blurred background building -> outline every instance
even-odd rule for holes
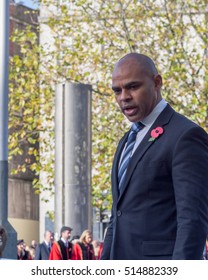
[[[32,186],[32,182],[34,178],[33,172],[28,170],[24,173],[20,173],[16,175],[11,175],[11,169],[18,169],[18,166],[22,164],[28,157],[28,146],[23,141],[22,146],[24,150],[23,155],[19,156],[14,156],[12,160],[9,161],[8,195],[8,219],[11,224],[17,232],[17,239],[23,239],[29,243],[34,239],[39,241],[39,196],[35,192]],[[35,32],[38,19],[35,13],[32,15],[28,13],[31,9],[21,4],[16,4],[15,1],[10,1],[10,36],[15,29],[21,30],[25,29],[27,25],[30,25]],[[18,45],[10,41],[10,47],[9,52],[10,56],[19,55],[19,49]],[[14,114],[21,116],[21,112],[14,112]],[[33,160],[32,158],[29,160]]]

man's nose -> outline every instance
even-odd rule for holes
[[[126,100],[131,98],[131,97],[130,93],[128,89],[122,89],[120,97],[120,100]]]

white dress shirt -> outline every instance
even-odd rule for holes
[[[153,110],[147,117],[140,121],[144,125],[144,128],[140,131],[137,133],[136,141],[132,152],[132,155],[136,149],[143,139],[148,131],[162,111],[163,111],[167,104],[167,103],[163,98],[156,106]]]

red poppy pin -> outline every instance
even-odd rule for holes
[[[162,127],[158,127],[154,129],[151,131],[151,139],[150,137],[148,141],[155,141],[159,136],[159,135],[163,134],[164,130]]]

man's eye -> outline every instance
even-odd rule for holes
[[[120,89],[115,89],[113,90],[114,94],[118,95],[121,91]]]
[[[138,87],[138,85],[131,85],[130,88],[130,90],[136,90]]]

